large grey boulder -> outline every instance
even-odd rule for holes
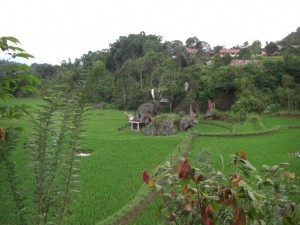
[[[158,102],[155,101],[151,102],[145,103],[138,107],[137,111],[136,112],[135,118],[141,122],[147,125],[148,124],[153,120],[153,118],[159,114],[160,107]]]
[[[166,119],[162,122],[159,125],[157,131],[157,135],[160,136],[167,136],[176,134],[178,132],[178,128],[175,124],[173,119],[168,118]]]
[[[183,117],[180,121],[179,125],[179,129],[182,131],[184,131],[188,130],[188,129],[193,127],[198,124],[198,120],[194,117],[193,116],[189,116],[187,117]]]

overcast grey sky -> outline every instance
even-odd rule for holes
[[[30,62],[58,64],[63,60],[79,58],[90,50],[95,51],[109,48],[109,44],[114,42],[121,36],[126,36],[132,33],[139,33],[143,31],[147,34],[163,35],[164,41],[181,40],[184,44],[187,38],[195,36],[199,39],[210,43],[212,47],[216,45],[224,45],[229,48],[235,45],[241,45],[247,40],[250,44],[255,40],[260,40],[264,46],[266,41],[277,41],[294,31],[300,26],[300,0],[150,0],[49,0],[4,0],[0,2],[1,15],[0,36],[13,36],[18,38],[27,52],[35,56]]]

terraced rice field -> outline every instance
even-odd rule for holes
[[[230,123],[219,121],[203,121],[196,127],[192,131],[198,135],[194,140],[189,157],[191,163],[195,165],[195,157],[200,150],[208,149],[212,156],[213,165],[217,170],[221,170],[225,169],[225,174],[229,175],[232,171],[228,166],[231,161],[231,155],[234,155],[238,150],[242,150],[246,152],[250,162],[258,169],[263,165],[273,165],[285,162],[290,163],[289,170],[295,172],[299,177],[300,173],[300,159],[297,155],[300,151],[300,119],[296,119],[268,116],[262,116],[260,127],[256,123],[246,122],[241,124],[235,123]],[[147,225],[156,224],[160,217],[159,211],[161,202],[160,197],[154,201],[136,218],[130,224],[135,225],[143,224]],[[260,133],[267,130],[277,128],[279,129],[269,133]],[[236,136],[234,135],[246,134],[242,136]],[[298,183],[300,186],[300,180],[298,179]],[[286,126],[292,126],[288,129]]]
[[[245,151],[253,165],[258,168],[264,164],[271,165],[289,161],[291,170],[300,175],[300,158],[295,157],[295,153],[300,151],[300,134],[299,129],[300,119],[283,118],[266,116],[262,116],[259,122],[232,123],[220,121],[200,121],[199,125],[189,132],[185,132],[169,137],[147,137],[141,133],[130,130],[123,112],[111,109],[89,111],[88,119],[85,123],[85,139],[82,148],[91,152],[90,156],[79,157],[80,163],[79,169],[80,181],[79,188],[80,192],[74,195],[66,215],[66,224],[99,224],[109,218],[113,221],[115,217],[120,217],[119,211],[125,208],[135,208],[134,200],[136,196],[147,192],[147,188],[142,182],[141,175],[143,170],[151,171],[158,165],[171,158],[176,147],[181,143],[184,138],[194,132],[195,136],[189,156],[192,163],[198,151],[208,148],[213,158],[213,164],[215,168],[221,170],[228,165],[231,160],[230,156],[238,150]],[[159,216],[159,207],[161,200],[157,198],[143,210],[139,216],[131,219],[131,224],[141,225],[156,224]],[[13,156],[21,173],[26,173],[22,169],[25,165],[23,161],[24,152],[20,143],[19,149]],[[0,209],[0,224],[5,224],[3,213],[11,207],[2,205]],[[28,103],[33,106],[42,102],[39,100],[17,100],[17,104]],[[29,129],[26,121],[13,121],[14,123]],[[258,133],[274,129],[269,133]],[[1,189],[5,183],[1,182]],[[286,125],[294,127],[289,129]],[[1,121],[3,126],[5,121]],[[240,134],[244,136],[235,136]]]

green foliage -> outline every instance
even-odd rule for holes
[[[58,104],[47,98],[48,104],[42,106],[42,108],[34,122],[32,137],[28,143],[27,150],[30,156],[29,160],[32,168],[33,186],[33,191],[34,195],[32,197],[34,205],[33,211],[35,216],[35,223],[39,224],[48,223],[48,221],[56,221],[59,225],[63,222],[67,204],[74,190],[73,184],[78,181],[77,178],[76,151],[78,151],[81,138],[83,117],[85,110],[84,105],[79,100],[66,101]]]
[[[288,45],[299,45],[300,43],[300,28],[299,26],[296,30],[296,32],[292,32],[284,38],[282,39],[281,44]]]
[[[252,55],[256,56],[260,55],[261,51],[261,42],[259,40],[255,40],[255,42],[254,40],[251,46],[250,45],[250,50]]]
[[[297,109],[298,105],[299,82],[298,55],[291,52],[286,52],[281,56],[274,56],[262,57],[258,64],[230,66],[232,59],[228,54],[223,57],[217,54],[213,58],[207,52],[210,48],[209,44],[194,37],[187,39],[186,46],[179,40],[161,42],[161,36],[147,35],[142,31],[140,34],[132,34],[120,37],[116,42],[110,45],[109,49],[95,52],[89,52],[73,62],[63,60],[61,66],[53,67],[46,65],[33,65],[32,68],[43,81],[45,85],[43,94],[50,95],[54,92],[61,91],[72,91],[76,85],[85,83],[87,87],[85,91],[87,101],[96,102],[104,101],[113,104],[115,108],[130,109],[134,110],[141,104],[151,99],[148,91],[155,89],[160,92],[160,98],[168,98],[170,112],[185,98],[196,99],[201,106],[200,108],[202,112],[206,111],[208,98],[214,101],[218,110],[227,111],[237,100],[244,105],[248,102],[256,106],[244,107],[240,110],[235,107],[234,111],[241,111],[243,118],[245,113],[258,112],[273,112],[279,108],[288,108],[283,96],[288,94],[293,95],[292,109]],[[261,42],[256,40],[250,46],[246,41],[241,50],[240,57],[247,60],[252,54],[257,57],[261,50]],[[280,90],[282,77],[285,73],[294,78],[294,89],[285,94]],[[191,87],[188,93],[184,92],[184,82],[189,82]],[[186,47],[197,49],[197,53],[193,54],[188,52]],[[95,65],[101,62],[101,66],[97,70]],[[254,96],[249,97],[249,93]]]
[[[279,50],[277,45],[273,42],[268,43],[265,47],[265,51],[267,54],[268,55],[272,55],[277,51]]]
[[[144,55],[144,48],[147,52],[147,50],[151,49],[155,51],[161,51],[161,44],[160,42],[162,38],[160,36],[152,35],[146,35],[143,31],[139,34],[131,34],[128,36],[122,36],[114,43],[110,45],[110,51],[108,57],[108,70],[115,71],[121,67],[123,63],[130,59],[136,59]]]
[[[102,101],[109,102],[113,101],[112,100],[112,95],[114,87],[114,77],[106,70],[104,62],[100,61],[95,61],[97,62],[93,62],[91,70],[86,78],[85,85],[85,89],[84,91],[85,97],[89,102],[98,103]]]
[[[287,74],[294,77],[295,82],[299,84],[300,82],[300,57],[298,56],[287,56],[289,57],[285,57],[284,61],[285,65],[285,70]]]
[[[271,166],[263,166],[264,171],[260,172],[255,169],[248,160],[245,152],[239,151],[232,156],[232,160],[230,166],[234,167],[234,172],[227,178],[223,173],[216,170],[211,166],[207,151],[196,158],[199,163],[199,168],[192,167],[186,158],[178,168],[178,173],[174,174],[172,168],[168,163],[162,169],[166,171],[167,180],[166,185],[162,186],[158,185],[153,178],[150,182],[144,175],[144,180],[150,188],[154,188],[160,191],[164,207],[161,212],[169,223],[174,224],[203,224],[207,225],[212,224],[254,224],[261,223],[265,224],[274,223],[284,224],[288,223],[295,224],[299,222],[299,213],[297,207],[299,199],[292,197],[300,193],[299,187],[294,184],[295,174],[289,172],[286,168],[286,164]],[[252,185],[253,181],[248,178],[257,178],[257,190]]]
[[[78,182],[78,178],[76,152],[80,149],[79,145],[82,138],[82,123],[86,109],[79,95],[71,100],[61,99],[61,101],[53,99],[45,98],[46,103],[40,106],[40,110],[37,110],[32,120],[32,131],[26,144],[26,162],[28,167],[25,177],[17,176],[21,172],[16,170],[15,164],[11,159],[12,152],[16,151],[15,136],[10,134],[13,131],[7,130],[4,141],[0,141],[1,147],[1,157],[0,163],[5,165],[7,172],[7,180],[11,189],[11,196],[9,200],[16,207],[16,213],[14,218],[18,218],[20,224],[50,224],[48,223],[62,224],[65,220],[65,213],[68,203],[75,192],[77,192],[75,184]],[[21,179],[26,179],[28,182],[21,182]],[[7,222],[9,219],[2,218]]]
[[[246,47],[248,48],[242,48],[240,51],[239,55],[240,59],[245,59],[243,60],[250,59],[251,59],[252,55],[250,47]]]
[[[7,204],[12,202],[14,210],[14,214],[12,216],[10,213],[6,214],[7,218],[6,222],[10,221],[16,224],[26,224],[26,215],[24,211],[25,207],[24,201],[25,199],[21,183],[20,182],[16,167],[16,163],[10,159],[13,152],[16,147],[17,140],[18,140],[16,135],[15,129],[6,129],[5,132],[2,128],[1,131],[6,133],[2,133],[2,138],[0,138],[0,166],[3,165],[4,171],[4,175],[0,181],[0,185],[5,179],[7,185],[10,187],[8,193],[1,193],[8,199],[6,204]]]
[[[32,93],[37,91],[37,86],[41,84],[39,79],[35,76],[30,73],[30,69],[27,65],[23,64],[19,64],[8,62],[9,59],[0,63],[0,119],[20,119],[29,114],[28,113],[25,105],[9,107],[2,103],[9,101],[19,92],[24,93]],[[33,58],[33,56],[29,54],[24,50],[16,45],[20,44],[19,39],[12,37],[0,37],[0,54],[5,54],[11,56],[11,58],[27,58],[25,59]]]

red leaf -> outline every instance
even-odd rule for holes
[[[150,184],[149,183],[150,178],[148,173],[144,170],[143,173],[143,180],[146,184]]]
[[[229,198],[229,195],[232,194],[231,189],[230,191],[230,187],[222,185],[224,186],[221,187],[221,191],[222,191],[219,196],[220,200],[219,198],[218,203],[223,204],[221,203],[225,203]]]
[[[234,214],[233,220],[233,224],[238,225],[245,225],[246,223],[246,215],[243,210],[244,209],[239,207],[235,209]]]
[[[203,180],[203,176],[201,175],[198,176],[196,181],[202,181]]]
[[[239,182],[242,180],[242,176],[238,176],[237,174],[233,173],[230,177],[231,186],[236,187],[237,187]]]
[[[191,203],[188,203],[186,206],[187,211],[192,211],[192,207]]]
[[[211,204],[208,204],[205,209],[206,214],[209,215],[213,215],[213,210]]]
[[[213,223],[209,218],[205,218],[204,220],[203,218],[203,223],[206,225],[213,225]]]
[[[241,150],[240,153],[240,157],[245,160],[247,160],[247,156],[245,152]]]
[[[237,208],[237,200],[235,194],[232,194],[228,200],[227,203],[227,205],[229,205],[233,207],[233,209]]]
[[[185,184],[183,189],[185,190],[183,191],[187,191],[189,188],[187,184]]]
[[[184,178],[182,179],[188,178],[189,172],[191,169],[190,163],[186,158],[179,167],[178,170],[178,177],[180,178]]]
[[[209,204],[206,206],[202,206],[201,209],[201,213],[200,211],[202,219],[202,220],[205,225],[213,225],[213,221],[211,219],[213,216],[213,210],[211,205]],[[210,214],[211,218],[209,216]]]
[[[172,214],[168,217],[168,221],[170,222],[175,221],[176,217]]]
[[[171,197],[174,198],[175,196],[175,192],[173,191],[171,191]]]
[[[0,128],[0,140],[3,140],[5,136],[5,132],[3,128]]]

